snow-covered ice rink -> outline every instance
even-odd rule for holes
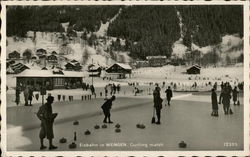
[[[57,102],[54,103],[54,112],[59,113],[54,125],[54,130],[55,136],[54,143],[58,146],[58,150],[69,151],[68,145],[73,141],[74,130],[77,132],[77,148],[73,150],[85,151],[90,150],[145,150],[153,151],[160,150],[164,151],[179,150],[243,150],[243,104],[236,106],[231,105],[234,112],[234,115],[224,115],[222,105],[219,106],[219,117],[210,117],[211,106],[209,93],[196,93],[195,95],[184,93],[175,96],[170,107],[163,105],[162,114],[162,125],[151,124],[153,108],[153,103],[151,98],[147,98],[131,96],[127,97],[118,97],[113,106],[111,119],[114,123],[108,125],[107,129],[94,129],[95,124],[102,125],[103,117],[102,112],[100,107],[104,101],[103,98],[99,98],[90,100],[83,101],[77,100],[73,101]],[[7,124],[8,130],[7,132],[8,150],[25,150],[34,151],[39,150],[39,121],[34,113],[38,110],[39,104],[32,107],[18,106],[20,107],[11,107],[7,109]],[[180,141],[185,141],[188,148],[182,149],[177,146]],[[115,124],[117,123],[121,125],[121,133],[115,133]],[[143,123],[146,127],[145,129],[139,129],[135,126],[139,123]],[[64,144],[60,144],[59,141],[64,136],[68,141]],[[227,142],[238,144],[233,147],[225,146]],[[91,135],[83,135],[87,129],[91,131]],[[79,125],[72,125],[75,120],[79,120]],[[96,146],[104,143],[105,146]],[[241,96],[239,101],[243,101]],[[108,145],[113,143],[113,147]]]

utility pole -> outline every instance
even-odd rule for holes
[[[92,71],[92,87],[93,85],[93,69]],[[93,66],[93,57],[92,59],[92,68]]]

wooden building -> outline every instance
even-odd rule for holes
[[[128,76],[131,77],[132,69],[130,65],[120,63],[116,63],[114,64],[108,68],[106,69],[106,73],[107,77],[117,78],[118,79],[122,79],[126,78],[126,75],[130,75]]]
[[[74,60],[73,60],[69,62],[65,65],[65,70],[72,71],[79,71],[83,68],[82,67],[78,61]]]
[[[201,67],[198,65],[194,65],[192,66],[187,69],[187,74],[200,74]]]
[[[14,59],[15,60],[20,59],[20,53],[16,52],[18,51],[14,51],[8,54],[8,56],[9,59]]]
[[[6,65],[7,68],[9,68],[9,66],[15,64],[16,63],[15,60],[7,60]]]
[[[64,71],[41,70],[30,70],[28,69],[17,75],[16,76],[16,82],[17,84],[28,85],[33,86],[35,90],[40,90],[41,86],[45,86],[47,90],[58,89],[66,89],[81,88],[82,83],[84,75],[82,72]]]
[[[49,55],[49,57],[48,55],[46,59],[48,63],[53,64],[57,64],[58,63],[58,59],[57,56],[53,55]]]
[[[102,69],[102,67],[92,64],[88,66],[88,69],[89,77],[100,77]]]
[[[28,69],[30,68],[25,65],[21,63],[15,63],[17,64],[12,64],[8,67],[10,68],[9,71],[11,69],[15,75],[16,74],[17,74],[22,72],[26,70],[27,69]]]
[[[42,49],[37,49],[36,54],[37,56],[46,55],[47,53],[47,51],[46,50],[41,48]]]
[[[147,56],[146,58],[149,63],[149,66],[152,67],[159,67],[163,66],[167,64],[167,60],[166,56]]]
[[[149,67],[149,61],[139,60],[137,61],[135,61],[135,67],[138,68],[145,67]]]
[[[56,51],[52,51],[51,54],[53,55],[57,55],[57,52]]]

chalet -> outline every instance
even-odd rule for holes
[[[102,69],[102,67],[92,64],[88,66],[89,77],[100,77]]]
[[[17,75],[16,76],[16,83],[18,84],[29,85],[33,86],[35,90],[40,90],[41,86],[45,86],[47,90],[57,89],[81,88],[81,86],[83,79],[84,75],[82,72],[64,71],[43,70],[30,70],[28,69]]]
[[[149,66],[152,67],[160,67],[166,65],[167,61],[167,60],[166,56],[147,56],[146,58],[149,63]]]
[[[57,56],[53,55],[49,55],[48,57],[47,55],[46,61],[47,59],[48,63],[55,64],[59,63],[58,62]]]
[[[39,56],[47,54],[47,51],[46,50],[41,48],[42,49],[38,49],[36,52],[36,55]]]
[[[6,66],[7,68],[11,65],[15,64],[15,61],[14,60],[10,60],[6,62]]]
[[[20,59],[20,53],[16,52],[18,51],[14,51],[8,54],[8,56],[9,59],[16,59],[14,60],[19,59]]]
[[[139,60],[137,61],[135,61],[135,67],[138,68],[145,67],[149,67],[149,61]]]
[[[31,59],[35,61],[36,60],[39,58],[36,56],[32,56]]]
[[[73,60],[69,62],[65,65],[65,70],[72,71],[79,71],[83,68],[82,67],[78,61]]]
[[[200,74],[201,67],[198,65],[194,65],[192,66],[187,69],[187,74]]]
[[[40,54],[39,59],[46,59],[48,57],[45,55],[41,55]]]
[[[17,63],[15,64],[10,65],[10,67],[13,71],[14,74],[17,74],[22,72],[26,70],[27,69],[28,69],[30,68],[25,65],[21,63]]]
[[[107,74],[106,72],[107,77],[118,78],[118,79],[122,79],[126,78],[127,73],[131,78],[132,69],[130,65],[120,63],[116,63],[114,64],[108,68],[106,70]]]
[[[57,52],[56,51],[52,51],[51,54],[53,55],[57,55]]]
[[[36,61],[39,61],[37,62],[44,66],[46,66],[46,60],[47,56],[45,55],[41,55],[37,57],[40,58]]]
[[[46,67],[44,67],[40,70],[48,70],[48,68]]]

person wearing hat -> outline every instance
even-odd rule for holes
[[[157,120],[156,124],[161,124],[161,119],[160,121],[161,117],[161,112],[163,99],[161,98],[160,93],[157,89],[155,89],[154,100],[154,108],[155,108],[158,121]]]
[[[37,113],[37,117],[41,120],[41,129],[39,135],[40,140],[41,144],[40,148],[41,150],[47,148],[45,147],[43,142],[46,137],[49,141],[49,149],[57,149],[57,147],[52,144],[53,139],[54,137],[53,128],[53,124],[55,117],[56,119],[57,113],[52,113],[52,106],[51,106],[54,100],[54,97],[52,96],[48,96],[47,101],[47,103],[46,103],[40,107]]]
[[[167,90],[166,88],[165,94],[166,92],[166,98],[168,105],[169,106],[170,106],[170,102],[173,95],[172,91],[169,85]],[[166,104],[165,105],[166,107]]]
[[[218,117],[219,116],[218,111],[218,106],[217,95],[215,89],[216,88],[213,88],[211,94],[212,107],[212,111],[211,116],[215,116]]]
[[[111,116],[110,111],[112,107],[112,103],[116,98],[114,95],[104,103],[101,107],[103,111],[105,117],[104,118],[103,123],[107,123],[107,119],[108,119],[108,123],[113,123],[110,118]]]

